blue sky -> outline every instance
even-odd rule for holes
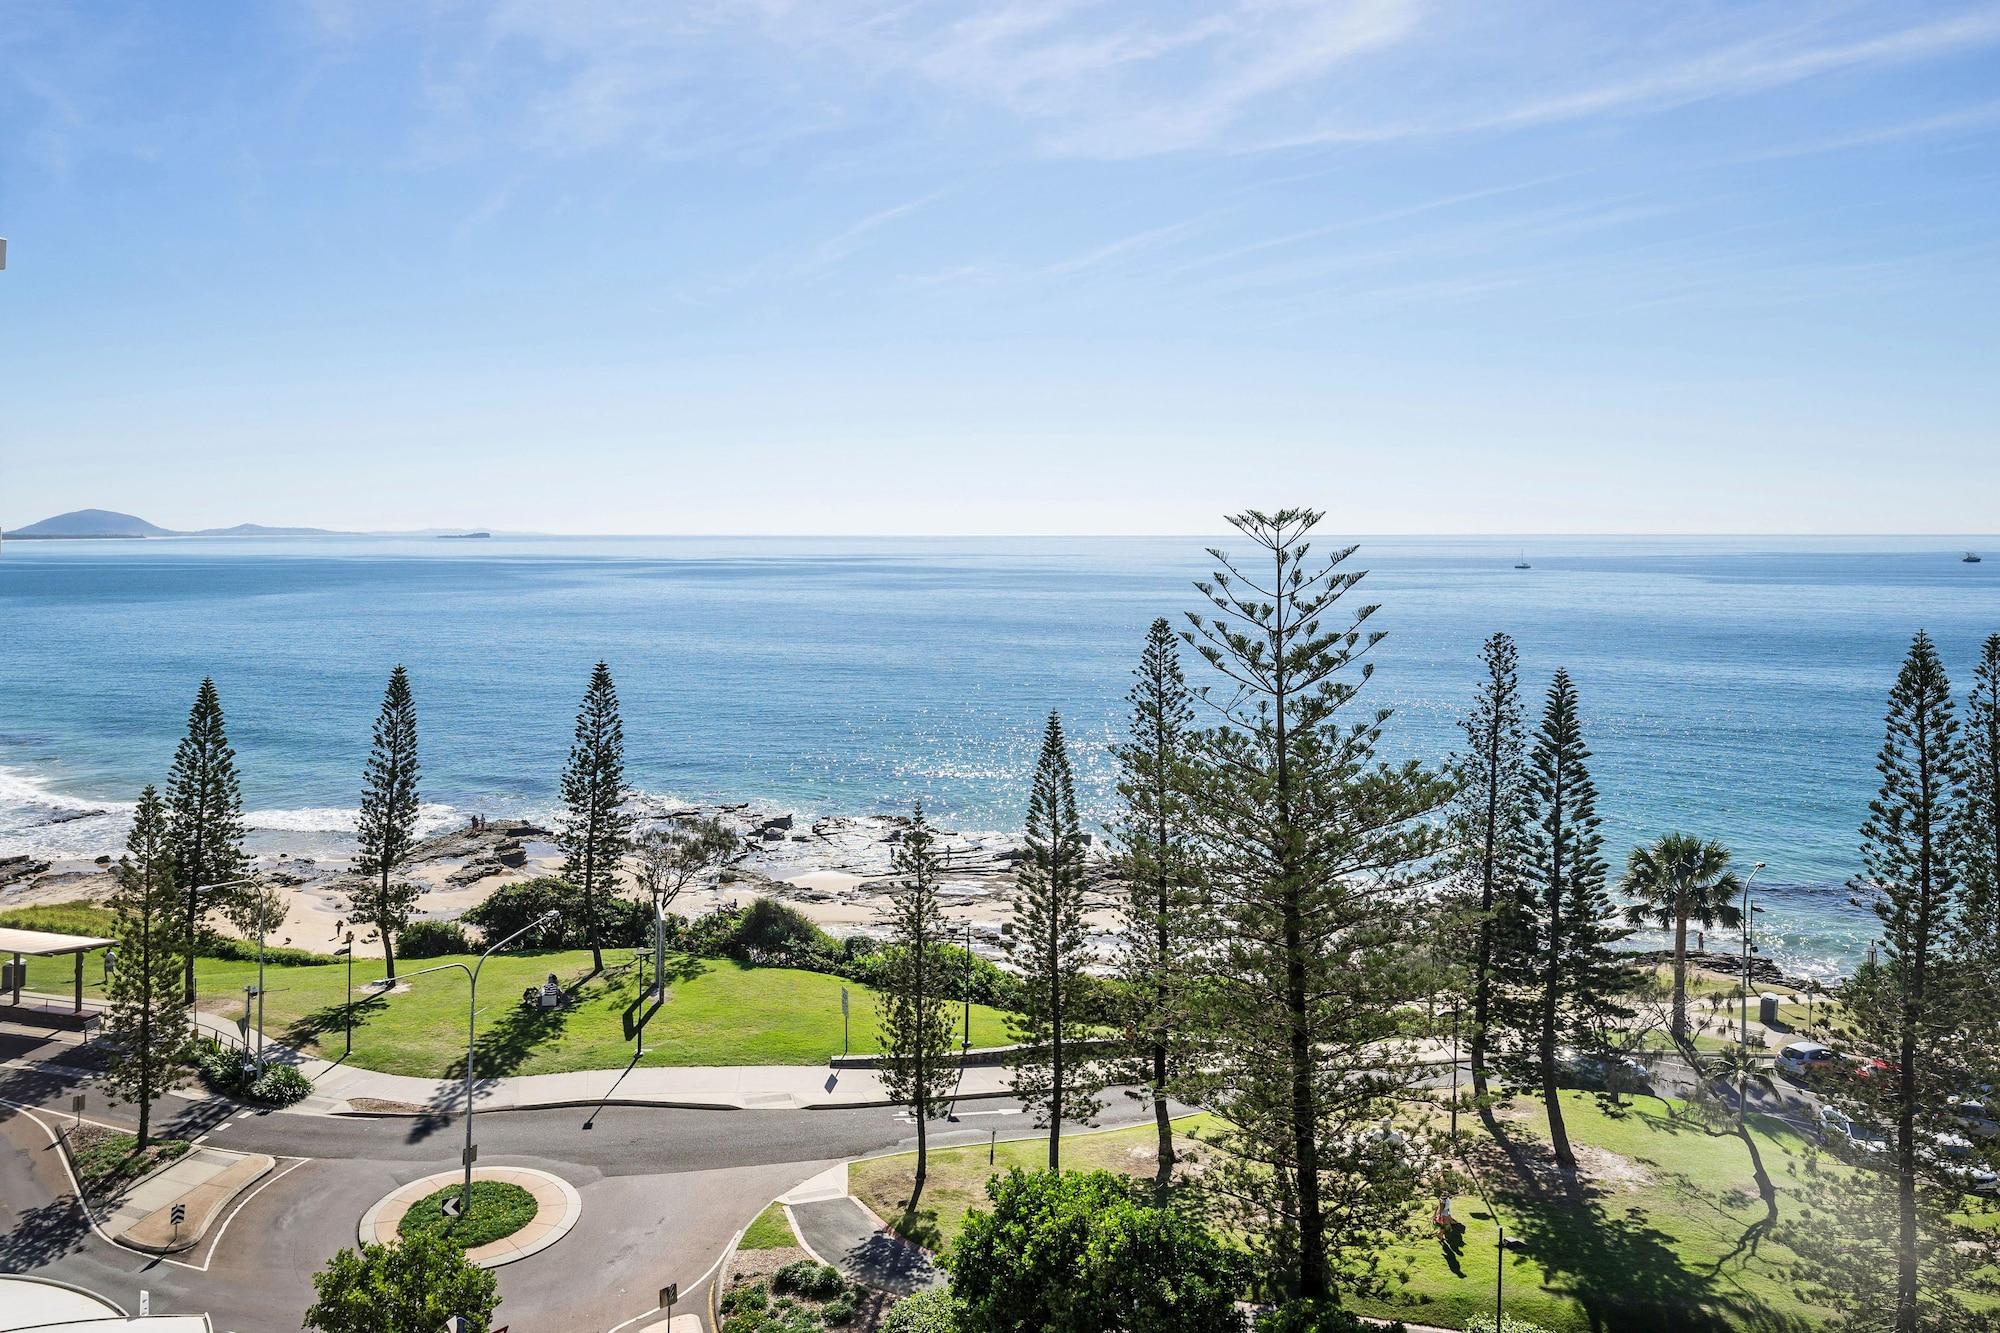
[[[1225,507],[1310,501],[1350,532],[1991,532],[2000,481],[2000,4],[1618,3],[966,0],[563,0],[559,3],[325,0],[313,5],[11,4],[0,27],[0,225],[11,245],[0,294],[0,523],[96,504],[182,527],[248,521],[378,527],[464,524],[596,532],[1177,532],[1214,530]]]

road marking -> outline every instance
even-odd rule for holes
[[[232,1206],[209,1241],[206,1258],[199,1266],[170,1258],[163,1261],[199,1272],[207,1272],[224,1234],[235,1217],[250,1200],[266,1186],[312,1159],[300,1157],[293,1160],[290,1165],[267,1176],[249,1191],[241,1196]]]

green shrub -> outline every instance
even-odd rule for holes
[[[1353,1313],[1330,1302],[1303,1299],[1294,1301],[1259,1315],[1255,1325],[1256,1333],[1404,1333],[1405,1326],[1400,1322],[1386,1326],[1367,1324]]]
[[[557,922],[533,932],[521,942],[525,948],[562,949],[587,947],[588,939],[581,897],[567,882],[556,876],[544,876],[504,885],[460,918],[466,924],[478,928],[488,942],[500,940],[533,923],[548,910],[560,913]],[[651,942],[650,904],[618,896],[601,898],[597,905],[603,944],[608,947],[631,947]]]
[[[312,1094],[313,1086],[309,1079],[295,1067],[287,1064],[271,1064],[247,1087],[247,1094],[253,1100],[271,1106],[289,1106]]]
[[[443,1210],[447,1201],[461,1198],[462,1186],[456,1183],[437,1190],[412,1204],[398,1224],[398,1235],[407,1238],[421,1233],[440,1236],[461,1249],[470,1250],[514,1234],[534,1220],[538,1208],[531,1192],[517,1184],[494,1180],[473,1180],[470,1213],[453,1218]]]
[[[1474,1319],[1467,1327],[1466,1333],[1547,1333],[1543,1326],[1508,1316],[1502,1316],[1496,1329],[1494,1316],[1486,1315]]]
[[[829,1327],[841,1327],[851,1323],[858,1312],[858,1306],[852,1295],[843,1294],[821,1306],[820,1316],[823,1323]]]
[[[809,1260],[801,1260],[781,1267],[772,1278],[772,1291],[780,1293],[793,1293],[817,1300],[827,1300],[839,1295],[846,1289],[846,1282],[841,1273],[834,1267]]]
[[[438,920],[416,920],[407,925],[395,942],[397,957],[418,960],[473,952],[463,928],[455,922]]]
[[[945,1259],[962,1309],[960,1324],[965,1333],[1009,1333],[1024,1326],[1053,1333],[1096,1333],[1107,1328],[1129,1333],[1240,1333],[1243,1323],[1234,1303],[1247,1278],[1243,1257],[1195,1217],[1174,1208],[1152,1206],[1134,1183],[1105,1171],[1026,1174],[1017,1168],[986,1182],[992,1211],[974,1210]]]
[[[198,956],[251,963],[259,961],[258,941],[240,939],[208,933],[197,944],[195,951]],[[267,944],[262,953],[263,962],[268,966],[281,967],[322,965],[330,961],[326,956],[301,949],[280,947]]]
[[[932,1288],[904,1298],[892,1306],[879,1328],[879,1333],[963,1333],[966,1326],[961,1323],[961,1305],[948,1288]]]
[[[769,1305],[769,1294],[766,1285],[760,1281],[743,1286],[735,1287],[723,1296],[719,1308],[725,1313],[744,1311],[764,1311]]]

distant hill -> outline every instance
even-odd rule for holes
[[[6,534],[10,537],[29,538],[124,538],[173,535],[168,531],[133,515],[98,509],[83,509],[55,516]]]
[[[167,537],[171,536],[224,537],[352,536],[356,535],[413,536],[490,537],[491,532],[460,529],[427,529],[412,533],[386,533],[362,534],[312,527],[270,526],[252,523],[190,531],[166,529],[132,515],[98,509],[84,509],[58,515],[18,529],[3,532],[6,539],[77,539]]]
[[[244,523],[225,528],[205,529],[178,535],[209,536],[284,536],[337,535],[334,530],[311,527],[270,526],[251,523]]]

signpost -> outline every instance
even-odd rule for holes
[[[179,1227],[184,1223],[186,1216],[186,1204],[182,1202],[175,1202],[171,1208],[170,1220],[173,1226],[174,1240],[177,1244]]]
[[[841,1009],[843,1017],[843,1057],[849,1053],[849,1017],[850,1013],[849,990],[844,984],[841,988]]]
[[[72,1108],[76,1124],[76,1128],[80,1129],[81,1114],[85,1105],[85,1093],[77,1092],[72,1099]]]
[[[678,1294],[678,1286],[677,1281],[661,1288],[659,1294],[659,1306],[667,1311],[668,1321],[671,1324],[673,1307],[677,1300]]]

